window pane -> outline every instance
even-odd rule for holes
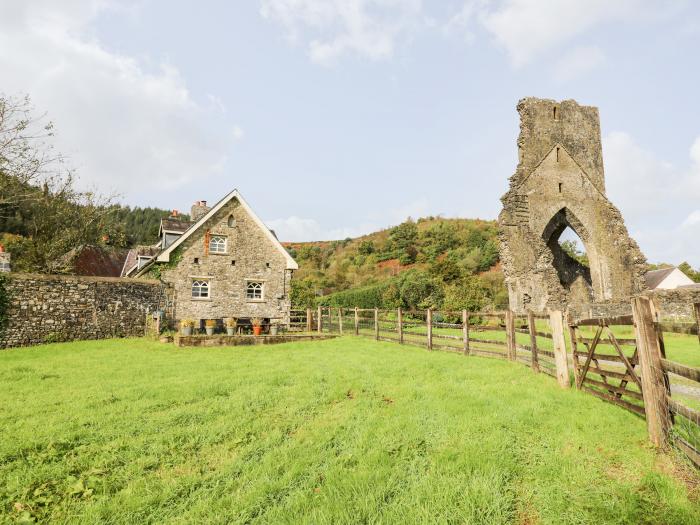
[[[198,281],[193,281],[192,286],[192,298],[209,298],[209,282],[205,280],[196,280]]]
[[[209,247],[210,252],[215,253],[226,253],[226,237],[220,236],[214,236],[210,238]]]
[[[247,284],[246,297],[249,299],[263,299],[263,283],[257,282],[250,282]]]

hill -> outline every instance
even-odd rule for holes
[[[447,219],[439,217],[427,217],[414,221],[410,219],[399,225],[354,239],[318,242],[286,243],[287,249],[301,266],[293,281],[292,300],[295,306],[311,307],[318,303],[337,306],[425,308],[470,309],[503,307],[508,300],[498,262],[497,222],[477,219]]]

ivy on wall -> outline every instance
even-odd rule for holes
[[[162,263],[155,262],[144,276],[151,279],[160,280],[162,276],[162,272],[176,268],[183,258],[181,247],[177,247],[170,255],[170,259],[168,262]]]

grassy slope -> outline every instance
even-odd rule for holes
[[[670,476],[674,463],[648,449],[644,422],[629,413],[576,391],[561,391],[552,380],[506,362],[421,350],[368,340],[347,338],[333,341],[254,348],[183,350],[142,340],[63,344],[0,352],[0,515],[10,522],[26,510],[53,521],[133,523],[161,522],[364,523],[697,523],[700,506],[690,501],[685,487]]]

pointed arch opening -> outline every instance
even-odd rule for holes
[[[552,265],[556,271],[561,285],[567,292],[583,302],[592,300],[594,296],[590,262],[587,247],[588,233],[582,224],[568,208],[563,208],[552,217],[545,229],[542,236],[552,254]]]

